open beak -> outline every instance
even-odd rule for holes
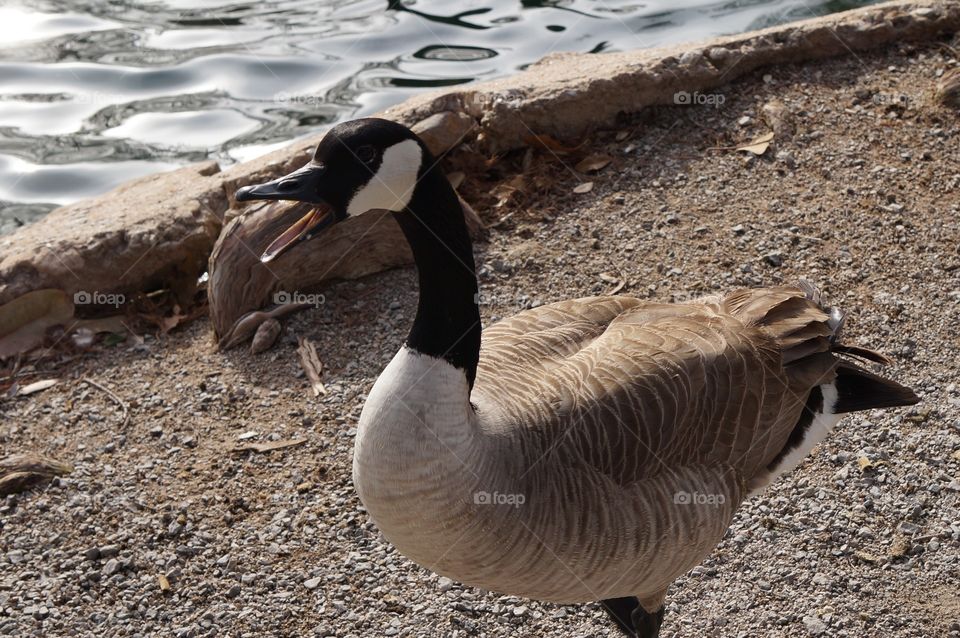
[[[331,224],[334,218],[333,211],[329,206],[322,204],[319,208],[315,208],[302,217],[279,236],[268,246],[260,258],[261,263],[266,263],[272,260],[301,240],[308,239],[315,233]]]
[[[298,201],[311,204],[315,207],[286,230],[271,243],[260,257],[261,263],[269,262],[297,243],[310,237],[333,223],[335,219],[333,208],[317,195],[317,188],[323,169],[311,163],[292,173],[264,184],[246,186],[239,189],[235,196],[237,201],[268,200],[285,200]]]

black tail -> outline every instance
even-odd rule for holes
[[[843,360],[838,364],[835,385],[838,394],[834,411],[838,414],[871,409],[914,405],[920,400],[913,390],[898,383],[875,374],[847,360]]]

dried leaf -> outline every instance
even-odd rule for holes
[[[856,557],[865,562],[873,564],[881,562],[883,558],[867,552],[862,550],[857,550],[853,553]]]
[[[575,169],[580,172],[584,173],[589,172],[598,171],[609,165],[612,160],[610,156],[603,154],[597,153],[589,155],[576,164]]]
[[[232,450],[238,452],[249,451],[263,453],[300,445],[306,442],[307,438],[301,438],[297,439],[272,441],[260,443],[261,442],[248,442],[237,444]]]
[[[17,396],[25,396],[48,389],[59,382],[59,379],[45,379],[27,385],[20,388]]]
[[[774,132],[769,132],[757,138],[751,142],[745,145],[737,147],[735,151],[745,151],[753,154],[759,156],[763,155],[768,149],[774,138]]]
[[[170,592],[171,588],[169,581],[165,575],[159,574],[157,577],[159,587],[162,593],[166,593]]]
[[[326,395],[326,390],[321,380],[323,369],[323,365],[318,355],[314,344],[309,340],[305,338],[299,338],[297,351],[300,357],[302,367],[306,375],[310,381],[314,396]]]
[[[865,472],[871,468],[875,466],[868,458],[864,457],[858,457],[857,462],[858,466],[861,472]]]
[[[517,175],[511,179],[496,186],[493,190],[493,194],[498,200],[494,207],[501,207],[508,203],[515,193],[523,189],[525,182],[522,175]]]
[[[573,189],[573,193],[582,194],[590,192],[593,188],[594,184],[591,180],[591,182],[585,182],[580,184]]]

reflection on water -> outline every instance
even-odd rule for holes
[[[518,2],[475,0],[456,4],[432,0],[7,0],[0,9],[0,234],[41,215],[53,206],[105,191],[125,179],[212,157],[225,164],[248,159],[338,120],[376,112],[419,91],[512,73],[553,51],[597,52],[655,46],[755,28],[866,4],[874,0],[525,0]]]

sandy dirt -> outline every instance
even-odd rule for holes
[[[723,543],[702,565],[678,581],[668,594],[663,638],[787,636],[960,636],[960,399],[957,353],[960,340],[960,113],[932,100],[937,74],[958,65],[951,49],[934,44],[758,72],[713,94],[709,105],[663,107],[624,119],[621,127],[597,132],[572,152],[537,150],[488,161],[464,149],[449,166],[468,174],[461,190],[492,228],[475,247],[487,322],[535,304],[613,291],[659,300],[679,300],[738,287],[810,280],[848,314],[847,341],[883,350],[896,360],[888,375],[914,387],[923,400],[916,408],[851,415],[796,471],[744,506]],[[617,632],[598,606],[558,606],[489,594],[440,579],[397,555],[368,520],[351,486],[351,449],[364,394],[402,342],[416,309],[416,274],[409,268],[327,287],[323,305],[290,319],[279,344],[266,354],[214,353],[205,318],[171,332],[94,348],[65,364],[60,343],[26,380],[55,376],[63,381],[47,391],[1,403],[0,442],[4,454],[32,449],[75,464],[74,474],[0,502],[0,634],[40,636],[616,636]],[[313,398],[295,352],[297,336],[313,339],[325,364],[326,397]],[[762,109],[773,100],[786,107],[772,147],[759,157],[732,149],[771,130]],[[249,431],[253,441],[306,438],[305,444],[267,453],[229,451]],[[611,156],[611,164],[588,176],[572,168],[595,152]],[[126,426],[118,402],[84,377],[108,387],[130,412]],[[590,180],[593,188],[578,195],[573,188]]]

